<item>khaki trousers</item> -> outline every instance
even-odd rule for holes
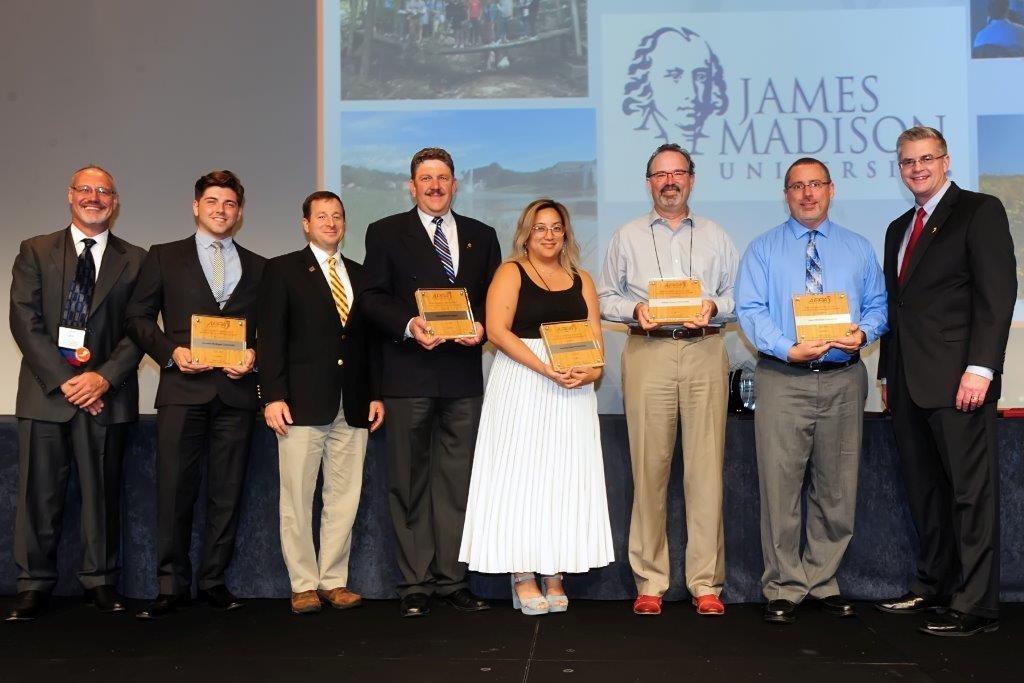
[[[347,586],[352,531],[361,492],[363,465],[368,438],[368,429],[350,427],[345,420],[343,412],[340,408],[338,415],[331,424],[320,426],[290,426],[286,436],[278,436],[280,472],[280,534],[283,554],[293,592],[321,589],[326,590]],[[322,463],[323,468],[322,507],[320,531],[319,563],[312,539],[312,510],[317,478]]]
[[[691,595],[720,594],[725,580],[723,505],[723,470],[728,383],[728,359],[722,335],[683,340],[629,336],[622,357],[623,391],[630,445],[634,490],[629,540],[629,559],[639,594],[661,596],[669,589],[670,569],[666,524],[668,485],[678,422],[682,418],[683,479],[687,534],[685,570],[686,585]]]

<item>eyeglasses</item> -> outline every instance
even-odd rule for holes
[[[906,158],[898,161],[898,166],[901,168],[912,168],[918,163],[923,166],[927,166],[936,161],[948,156],[948,154],[944,154],[936,156],[929,154],[916,158]]]
[[[532,226],[531,231],[536,235],[541,236],[549,232],[554,236],[561,236],[565,234],[565,229],[563,225],[559,224],[548,226],[542,224],[539,224]]]
[[[800,192],[808,187],[816,191],[831,184],[831,181],[815,180],[807,182],[795,182],[785,187],[786,190],[794,192]]]
[[[81,186],[73,186],[69,188],[78,195],[88,195],[94,192],[99,196],[105,198],[116,196],[117,193],[115,189],[100,186],[79,185]]]
[[[671,178],[682,181],[687,175],[693,175],[692,170],[680,169],[676,169],[672,171],[661,171],[648,173],[646,178],[655,180],[659,182],[663,182]]]

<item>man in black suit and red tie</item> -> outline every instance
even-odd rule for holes
[[[191,599],[192,569],[189,557],[194,506],[199,492],[201,455],[207,454],[207,506],[197,598],[219,609],[234,609],[242,605],[226,588],[223,576],[233,553],[238,513],[257,401],[256,379],[253,374],[258,301],[265,259],[236,243],[232,236],[243,212],[244,188],[235,174],[227,170],[210,172],[196,180],[193,207],[197,233],[182,240],[151,247],[128,308],[127,333],[162,368],[156,397],[157,419],[157,548],[159,596],[136,616],[147,619],[163,617]],[[193,357],[191,346],[191,318],[194,314],[243,318],[246,323],[246,350],[243,364],[216,369]],[[156,323],[162,315],[163,329]]]
[[[390,506],[396,533],[402,581],[398,588],[402,617],[426,616],[434,593],[460,611],[479,611],[489,606],[469,591],[465,565],[458,560],[474,448],[482,404],[483,384],[481,361],[485,294],[501,257],[494,228],[450,211],[458,185],[451,156],[441,148],[426,148],[416,153],[411,161],[409,189],[416,206],[410,211],[382,219],[367,227],[362,302],[364,314],[384,333],[382,394],[388,417],[387,444],[389,455]],[[415,291],[422,288],[466,288],[478,331],[474,338],[446,341],[433,335],[416,308]]]
[[[98,166],[88,166],[74,172],[67,193],[72,223],[65,229],[23,241],[12,271],[10,322],[12,334],[23,355],[17,390],[19,462],[18,506],[15,520],[14,559],[19,570],[18,593],[7,621],[29,621],[41,614],[57,581],[57,550],[69,471],[74,460],[80,483],[84,556],[78,576],[89,602],[103,612],[121,612],[126,608],[116,589],[118,578],[121,470],[126,428],[138,415],[137,367],[143,353],[124,333],[125,310],[146,253],[109,231],[119,203],[113,176]]]
[[[917,569],[906,595],[877,603],[881,610],[896,613],[917,613],[932,609],[949,608],[927,619],[920,631],[937,636],[968,636],[997,629],[999,589],[999,484],[996,415],[1002,369],[1017,289],[1014,254],[1005,208],[996,197],[964,190],[946,178],[951,163],[944,136],[936,129],[918,126],[904,131],[896,141],[901,179],[914,196],[915,206],[890,224],[885,240],[884,270],[888,294],[890,332],[882,338],[879,368],[883,399],[891,411],[911,512],[919,538]]]
[[[282,550],[291,583],[291,609],[298,614],[319,612],[324,602],[339,610],[360,605],[361,597],[348,588],[348,568],[353,526],[359,502],[368,432],[381,427],[385,410],[379,398],[379,353],[371,340],[355,294],[363,276],[362,266],[342,255],[339,248],[345,233],[345,208],[334,192],[320,191],[309,195],[302,204],[302,226],[309,243],[304,249],[270,259],[265,270],[259,314],[260,395],[267,424],[278,436],[280,475],[280,530]],[[314,547],[312,533],[313,498],[321,465],[323,478],[319,557]]]

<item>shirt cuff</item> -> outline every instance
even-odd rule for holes
[[[985,378],[992,382],[994,376],[994,371],[986,367],[974,365],[968,365],[965,371]]]
[[[405,328],[404,332],[403,339],[408,339],[413,338],[413,333],[412,335],[411,328],[412,319],[411,317]]]
[[[782,360],[788,362],[788,354],[790,349],[794,344],[793,340],[783,337],[782,335],[776,343],[771,352],[773,355]]]

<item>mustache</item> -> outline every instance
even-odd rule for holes
[[[430,189],[432,190],[427,190],[425,194],[428,196],[444,196],[445,192],[440,189]]]
[[[669,184],[661,187],[660,193],[663,194],[669,191],[673,190],[677,192],[681,192],[680,186],[676,184]]]

